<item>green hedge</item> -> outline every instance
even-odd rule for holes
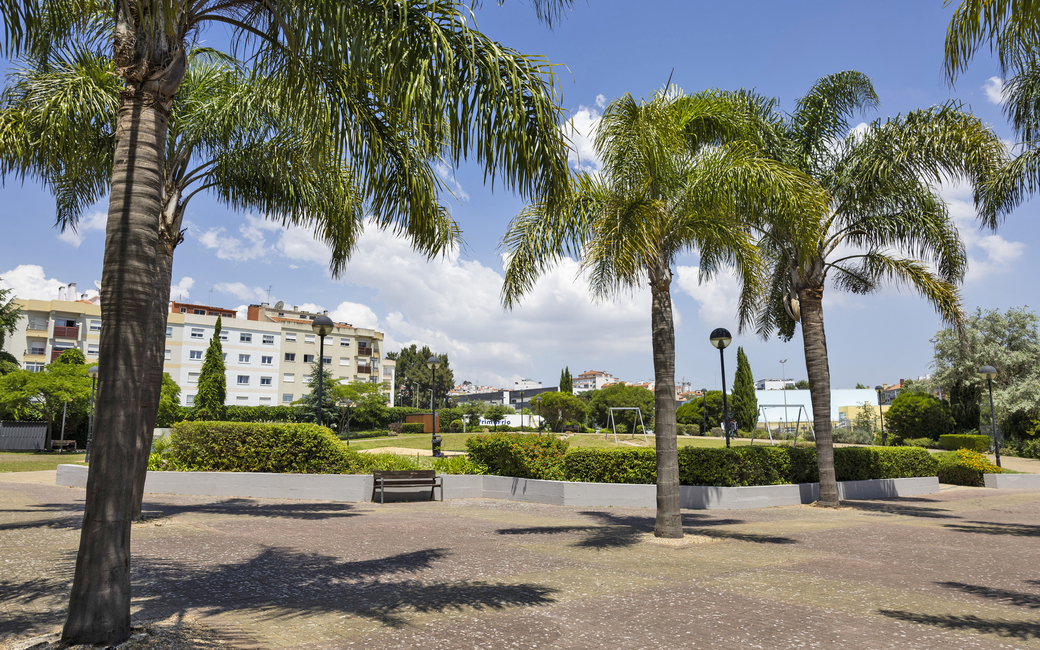
[[[710,448],[684,447],[678,453],[680,480],[682,485],[741,486],[818,482],[818,472],[815,448],[763,447]],[[567,452],[564,463],[566,479],[572,481],[652,484],[656,482],[656,452],[652,449],[598,449],[576,448]],[[919,448],[884,448],[835,448],[835,471],[839,481],[926,476],[935,476],[936,462],[926,450]]]
[[[940,436],[940,443],[944,449],[954,451],[960,449],[967,449],[983,453],[987,452],[990,448],[991,440],[989,436],[981,435],[967,435],[945,434]]]
[[[208,422],[184,422],[175,424],[162,450],[150,464],[150,469],[165,469],[183,471],[266,472],[281,473],[353,473],[358,465],[357,454],[345,448],[329,429],[312,424]]]
[[[568,445],[567,441],[551,436],[540,436],[533,434],[497,433],[470,437],[466,442],[471,461],[486,466],[490,473],[507,476],[549,480],[565,480],[564,458]]]
[[[403,434],[421,434],[425,432],[425,427],[424,423],[405,423],[401,425]]]
[[[937,475],[942,483],[980,487],[984,487],[984,473],[1001,473],[1002,469],[989,462],[987,458],[980,453],[969,449],[962,449],[955,451],[937,454]]]

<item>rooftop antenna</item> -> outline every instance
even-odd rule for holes
[[[211,302],[211,297],[213,289],[211,288],[209,291],[208,297],[207,300],[207,305],[213,304]]]
[[[269,285],[267,299],[267,304],[270,304],[270,298],[271,290],[273,285]]]

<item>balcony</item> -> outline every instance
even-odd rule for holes
[[[64,349],[52,349],[50,360],[52,363],[57,360],[60,355],[68,349],[74,349],[72,348],[66,348]]]
[[[357,370],[357,374],[371,374],[372,368],[370,365],[358,365]]]
[[[29,322],[27,325],[27,332],[43,332],[42,336],[47,337],[48,326],[46,322]]]
[[[363,347],[359,346],[357,349],[357,356],[362,357],[369,357],[373,356],[373,348],[369,347]]]
[[[79,330],[79,326],[60,326],[54,325],[54,338],[78,338]]]

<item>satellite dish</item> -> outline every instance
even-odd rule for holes
[[[279,301],[275,303],[274,307],[276,310],[280,310],[284,308],[284,303],[283,301]]]
[[[96,288],[100,291],[102,286],[100,281],[97,280],[93,281],[93,282]]]

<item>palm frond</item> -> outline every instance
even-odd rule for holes
[[[800,159],[797,166],[806,171],[819,166],[820,160],[834,143],[844,138],[848,134],[851,119],[858,111],[877,108],[879,101],[869,77],[857,71],[846,71],[822,77],[812,86],[807,94],[798,100],[794,113],[790,116],[791,132],[796,142]]]

